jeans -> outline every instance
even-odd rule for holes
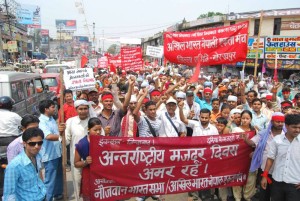
[[[48,201],[52,201],[53,199],[53,197],[58,197],[56,196],[62,195],[63,191],[63,180],[62,163],[62,159],[61,157],[50,161],[44,162],[45,172],[45,183],[44,181],[47,191],[46,196],[46,200]]]

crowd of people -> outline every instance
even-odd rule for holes
[[[39,108],[41,114],[38,118],[29,114],[22,117],[10,114],[13,102],[9,97],[0,98],[0,116],[10,117],[11,119],[0,120],[1,135],[14,132],[19,125],[23,129],[23,134],[12,142],[7,148],[8,164],[5,175],[3,200],[45,200],[49,201],[61,199],[63,192],[62,153],[62,135],[64,131],[66,142],[70,147],[71,170],[76,199],[90,200],[89,177],[89,165],[94,162],[89,153],[89,143],[90,135],[95,135],[119,137],[192,137],[240,133],[246,144],[253,147],[253,152],[249,158],[251,164],[246,185],[215,189],[204,191],[188,192],[189,201],[218,199],[224,201],[231,199],[237,201],[245,200],[250,201],[255,194],[259,196],[258,201],[295,201],[300,199],[300,110],[300,92],[292,97],[290,85],[272,81],[266,76],[259,78],[250,76],[242,80],[237,76],[205,76],[201,73],[197,82],[191,83],[189,79],[192,75],[192,71],[188,69],[181,74],[176,68],[163,67],[156,70],[140,71],[136,73],[121,71],[117,74],[105,73],[96,73],[96,79],[95,88],[75,92],[64,90],[64,105],[60,107],[63,111],[65,124],[58,120],[53,119],[56,113],[55,103],[50,100],[41,101]],[[242,132],[255,131],[255,136],[250,139]],[[148,197],[136,197],[136,201],[145,201]],[[151,195],[153,199],[158,200],[162,198],[158,195]],[[45,173],[41,174],[43,168]]]

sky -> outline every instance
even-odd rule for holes
[[[50,29],[50,36],[55,38],[56,34],[55,19],[64,19],[77,20],[77,30],[74,35],[92,36],[93,32],[93,23],[95,23],[95,34],[98,46],[102,45],[102,38],[117,38],[121,37],[138,38],[148,37],[165,29],[170,26],[180,22],[185,18],[188,21],[196,20],[200,14],[204,14],[210,11],[225,13],[233,12],[237,13],[242,12],[289,8],[300,8],[300,0],[104,0],[16,0],[19,4],[25,4],[38,5],[41,7],[42,29]],[[81,2],[84,8],[85,14],[80,14],[74,2]],[[105,49],[112,43],[105,40]],[[85,28],[85,24],[88,24],[89,30]]]

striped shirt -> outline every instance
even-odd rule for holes
[[[151,132],[148,124],[145,119],[146,118],[149,122],[154,130],[157,137],[159,136],[159,132],[162,122],[161,124],[161,120],[158,119],[152,120],[147,117],[146,117],[141,116],[140,119],[139,123],[138,121],[139,137],[154,137]]]

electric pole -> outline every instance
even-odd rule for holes
[[[102,33],[103,33],[103,36],[102,47],[102,51],[104,54],[104,39],[105,41],[104,36],[104,29]]]
[[[96,55],[95,46],[96,46],[95,41],[95,22],[93,22],[93,50],[95,55]]]

